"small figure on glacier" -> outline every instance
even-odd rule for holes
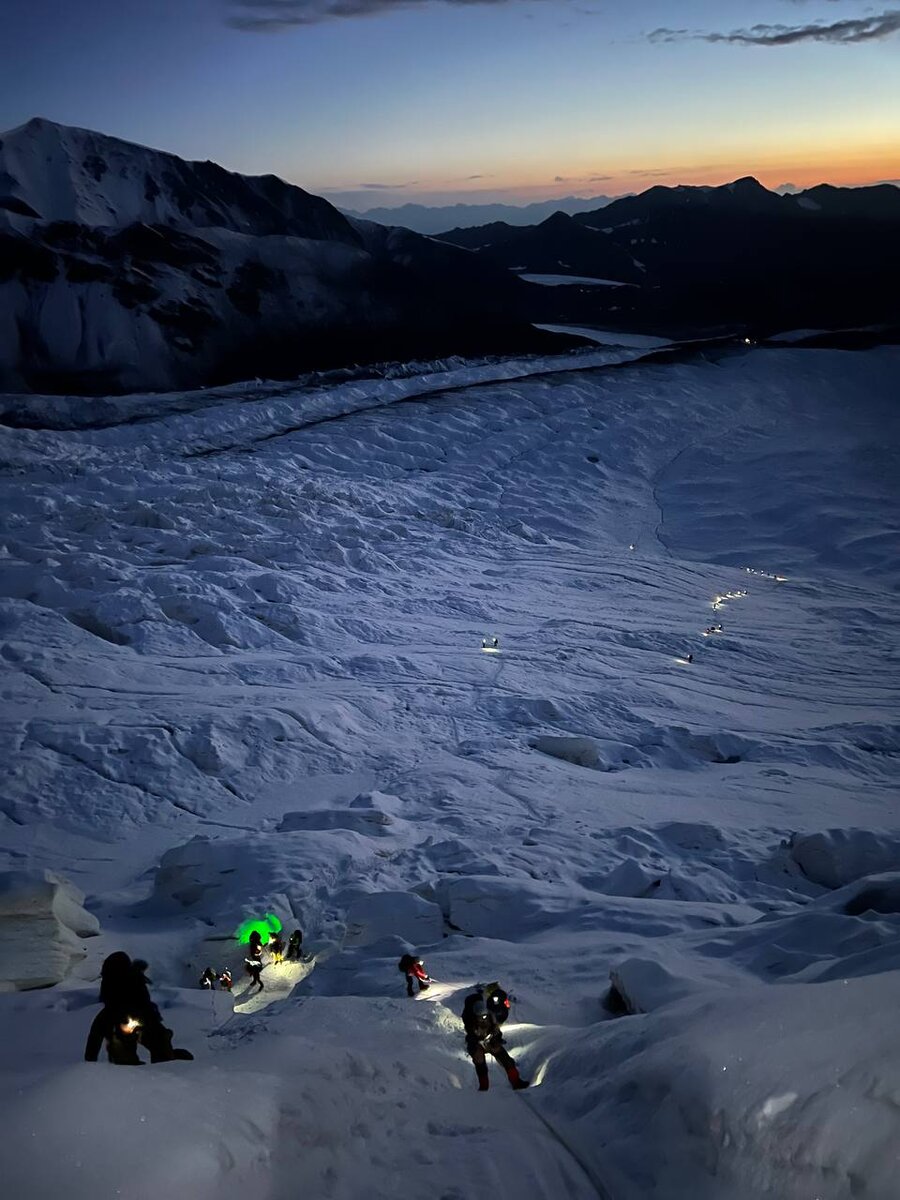
[[[482,638],[482,650],[495,650],[499,649],[499,638],[495,636],[488,638],[486,637]]]
[[[216,971],[212,967],[207,967],[202,974],[200,978],[200,987],[206,990],[214,990],[218,979]]]
[[[272,958],[274,964],[279,965],[283,960],[285,948],[285,944],[279,932],[273,931],[270,936],[267,948]]]
[[[287,960],[292,961],[301,961],[302,957],[302,941],[303,937],[301,929],[298,926],[291,934],[288,940],[286,955]]]
[[[693,663],[693,653],[688,653],[685,657],[685,661],[689,664]]]
[[[226,967],[221,974],[218,981],[221,988],[227,992],[231,992],[233,987],[233,981],[232,974],[229,968]]]
[[[514,1061],[505,1048],[498,1018],[491,1012],[483,988],[478,988],[466,998],[461,1016],[466,1036],[466,1049],[474,1064],[480,1092],[489,1090],[489,1076],[486,1056],[490,1054],[505,1070],[511,1086],[514,1090],[526,1089],[531,1082],[522,1078]]]
[[[414,983],[417,983],[419,992],[426,990],[433,981],[425,970],[423,959],[409,954],[404,954],[399,961],[398,968],[406,976],[407,996],[412,997],[414,993]]]
[[[265,989],[261,977],[261,973],[263,969],[261,938],[257,935],[257,941],[253,942],[253,934],[251,934],[251,940],[248,946],[248,951],[244,961],[245,971],[250,976],[251,982],[248,993],[256,986],[260,992]]]

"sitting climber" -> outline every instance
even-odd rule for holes
[[[132,1065],[140,1062],[135,1051],[138,1043],[148,1050],[153,1063],[179,1059],[190,1060],[194,1057],[189,1051],[172,1047],[172,1031],[164,1026],[158,1007],[151,1001],[146,973],[147,964],[141,960],[132,960],[123,952],[115,952],[105,960],[101,969],[100,1000],[104,1007],[92,1023],[85,1051],[86,1061],[96,1061],[102,1044],[106,1041],[111,1062]]]
[[[232,974],[229,968],[226,967],[221,974],[218,981],[222,989],[231,992],[233,987],[233,981]]]
[[[483,990],[479,988],[466,998],[461,1016],[466,1034],[466,1049],[474,1064],[480,1092],[489,1089],[489,1077],[486,1056],[490,1053],[505,1070],[511,1086],[516,1090],[527,1088],[530,1082],[521,1077],[514,1061],[505,1048],[503,1038],[497,1018],[490,1010]]]
[[[405,953],[398,962],[398,969],[406,976],[407,995],[411,998],[414,994],[414,981],[418,984],[419,993],[426,990],[432,981],[425,969],[423,959]]]
[[[94,1020],[90,1029],[85,1049],[85,1061],[96,1062],[102,1045],[105,1043],[109,1062],[116,1065],[144,1065],[137,1053],[140,1027],[136,1019],[123,1012],[118,1012],[111,1008],[105,1006]]]

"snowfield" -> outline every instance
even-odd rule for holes
[[[0,1106],[6,1195],[34,1200],[220,1196],[378,1198],[428,1192],[445,1200],[759,1200],[896,1200],[900,1150],[900,848],[897,588],[900,352],[743,349],[677,362],[640,362],[641,348],[602,347],[555,359],[441,365],[382,378],[103,399],[6,397],[0,437],[3,787],[0,791]],[[134,1070],[81,1062],[104,957],[118,948],[146,960],[163,1016],[196,1059]],[[472,983],[496,979],[515,995],[506,1042],[533,1088],[514,1095],[495,1064],[488,1094],[478,1094],[457,1015]],[[248,998],[236,926],[266,912],[303,929],[310,962],[265,967],[265,992]],[[437,982],[408,1001],[396,960],[415,947]],[[196,986],[206,965],[235,971],[235,997]]]

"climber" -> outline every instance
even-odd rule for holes
[[[233,981],[231,971],[226,967],[221,974],[218,981],[222,989],[231,992],[233,985]]]
[[[496,1019],[498,1025],[502,1025],[508,1019],[511,1003],[511,999],[507,992],[501,988],[498,982],[493,982],[485,985],[480,989],[483,993],[488,1012]]]
[[[515,1091],[529,1087],[529,1082],[521,1077],[514,1061],[505,1048],[499,1022],[490,1010],[483,990],[479,988],[466,998],[461,1016],[466,1034],[466,1049],[474,1064],[480,1092],[489,1089],[489,1078],[486,1055],[490,1053],[506,1071],[511,1086]]]
[[[208,966],[204,971],[200,978],[200,987],[206,990],[214,990],[218,978],[214,969]]]
[[[302,941],[303,937],[301,929],[298,926],[291,934],[288,940],[286,958],[290,961],[300,961],[302,958]]]
[[[280,964],[283,960],[285,948],[285,944],[279,932],[273,931],[270,935],[267,948],[272,958],[274,964]]]
[[[104,1007],[92,1023],[85,1051],[86,1061],[96,1061],[103,1041],[107,1043],[111,1062],[137,1063],[136,1046],[138,1042],[149,1051],[153,1063],[177,1059],[190,1060],[194,1057],[189,1051],[172,1047],[172,1031],[164,1026],[158,1007],[151,1001],[146,973],[147,963],[141,960],[132,960],[123,952],[115,952],[105,960],[101,969],[100,1000]]]
[[[261,977],[263,967],[261,943],[255,945],[251,942],[244,963],[246,973],[252,978],[248,993],[257,985],[259,991],[265,990]]]
[[[414,994],[414,980],[418,983],[419,992],[426,991],[432,980],[425,970],[423,959],[405,953],[398,962],[398,969],[406,976],[407,995],[411,998]]]

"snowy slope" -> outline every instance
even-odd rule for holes
[[[709,361],[637,363],[638,351],[601,347],[568,359],[482,366],[379,379],[102,401],[94,428],[0,428],[5,535],[2,554],[3,868],[53,870],[70,879],[102,926],[56,988],[0,995],[4,1175],[17,1195],[211,1195],[385,1197],[424,1190],[460,1200],[524,1197],[893,1200],[900,1059],[894,1020],[900,985],[900,814],[897,799],[898,351],[751,350]],[[120,948],[145,959],[168,1020],[197,1060],[131,1071],[80,1062],[103,955]],[[506,1039],[534,1089],[514,1096],[495,1067],[489,1094],[477,1094],[457,1015],[471,983],[497,977],[517,996]],[[235,926],[265,911],[304,927],[311,964],[266,968],[262,998],[201,993],[195,982],[205,965],[241,967]],[[394,964],[411,945],[423,952],[436,986],[410,1003]],[[65,401],[19,397],[15,417],[66,425]],[[499,654],[481,652],[483,635],[499,636]]]
[[[37,119],[0,137],[0,390],[90,394],[198,387],[265,374],[292,379],[302,370],[418,356],[550,349],[575,344],[534,330],[526,318],[527,289],[507,273],[461,250],[412,233],[349,220],[324,200],[273,176],[245,176],[88,131]]]
[[[0,143],[0,172],[5,200],[14,199],[42,221],[67,221],[90,227],[123,227],[134,223],[157,224],[188,230],[210,227],[258,235],[284,235],[359,245],[349,222],[326,201],[272,175],[251,177],[229,172],[212,162],[192,163],[173,155],[94,132],[37,119],[4,134]],[[15,205],[5,209],[14,216]]]

